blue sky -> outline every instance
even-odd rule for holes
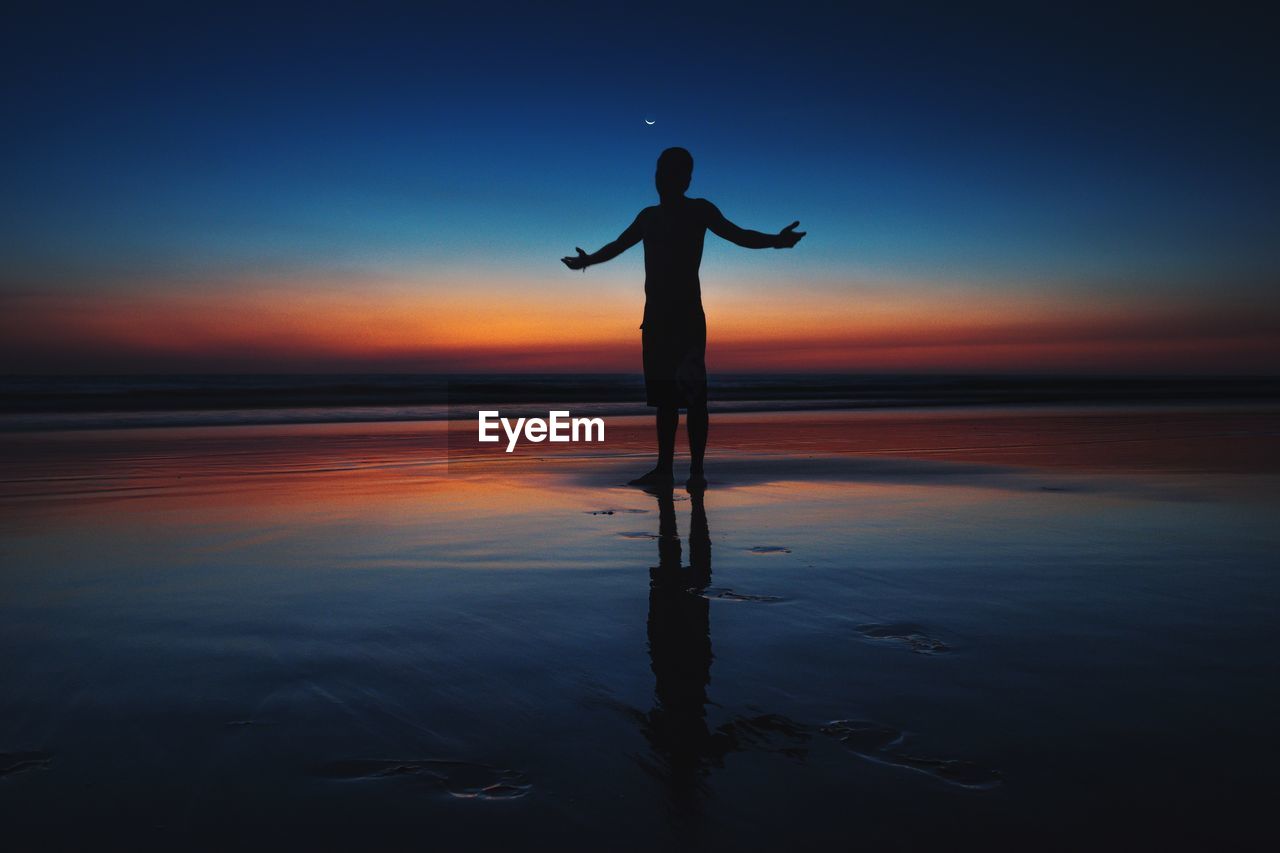
[[[1271,302],[1280,256],[1278,76],[1265,26],[1247,13],[1200,15],[1028,10],[868,12],[846,4],[594,4],[548,6],[461,3],[310,7],[216,6],[199,12],[159,5],[122,12],[105,5],[6,13],[3,100],[8,128],[0,210],[1,292],[129,292],[275,277],[283,281],[439,280],[460,273],[518,284],[557,275],[556,259],[579,244],[590,251],[617,234],[653,196],[653,158],[668,144],[688,146],[697,160],[692,194],[711,198],[740,225],[773,231],[798,218],[811,236],[785,267],[788,281],[819,290],[959,283],[984,292]],[[760,286],[781,275],[774,260],[710,244],[706,265],[728,288]],[[596,277],[604,288],[635,287],[641,259],[633,252]]]

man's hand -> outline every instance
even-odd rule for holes
[[[776,248],[792,248],[805,236],[807,232],[798,232],[793,230],[799,226],[799,221],[795,221],[781,231],[777,236],[777,243]]]
[[[560,260],[571,270],[585,270],[589,263],[588,256],[581,248],[575,247],[578,253],[577,257],[569,256],[564,257]]]

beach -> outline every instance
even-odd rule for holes
[[[652,426],[643,416],[611,416],[603,445],[522,445],[513,453],[468,453],[457,440],[473,422],[290,423],[11,432],[2,439],[0,623],[0,816],[14,848],[240,846],[629,849],[944,848],[981,843],[1000,849],[1269,847],[1276,739],[1280,508],[1280,407],[1258,406],[1041,406],[713,414],[706,493],[640,491],[624,482],[648,467]]]

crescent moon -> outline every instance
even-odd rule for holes
[[[645,121],[646,125],[653,125],[656,123],[656,119],[655,121],[651,121],[647,119],[643,120]]]

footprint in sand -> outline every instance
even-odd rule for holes
[[[889,762],[897,766],[918,770],[950,784],[967,788],[983,790],[993,788],[1001,783],[1002,777],[999,772],[968,761],[929,758],[898,753],[894,753]]]
[[[807,754],[807,745],[812,735],[805,726],[779,714],[767,713],[749,717],[738,717],[718,727],[717,731],[728,738],[735,751],[747,750],[780,754],[800,760]]]
[[[821,732],[838,740],[858,753],[875,752],[898,742],[904,737],[901,731],[885,725],[871,721],[855,720],[837,720],[818,728]]]
[[[609,516],[617,514],[640,514],[647,513],[649,510],[641,509],[600,509],[602,510],[585,511],[585,514],[596,516]]]
[[[791,553],[791,549],[781,546],[755,546],[746,549],[749,553],[758,554],[787,554]]]
[[[500,769],[477,763],[441,760],[347,760],[332,762],[317,769],[314,775],[335,780],[368,780],[397,778],[423,784],[444,791],[454,798],[496,800],[514,799],[525,796],[532,788],[525,775],[519,771]]]
[[[911,651],[919,654],[934,655],[949,652],[951,648],[941,641],[926,634],[918,626],[907,623],[879,624],[858,625],[855,630],[867,639],[878,641],[891,641],[906,645]]]
[[[654,540],[659,538],[658,534],[646,532],[620,532],[615,535],[621,538],[633,540]]]
[[[973,789],[986,790],[1001,784],[1003,778],[999,772],[968,761],[934,758],[912,754],[903,748],[904,735],[901,731],[877,722],[861,720],[838,720],[819,727],[819,731],[841,742],[858,755],[869,760],[892,766],[915,770],[934,777],[948,784]]]
[[[693,590],[703,598],[712,599],[734,601],[772,603],[784,601],[782,597],[774,596],[738,593],[728,588],[709,587],[701,590]]]
[[[0,778],[36,769],[48,769],[52,762],[53,756],[49,753],[42,751],[16,752],[0,753]]]

